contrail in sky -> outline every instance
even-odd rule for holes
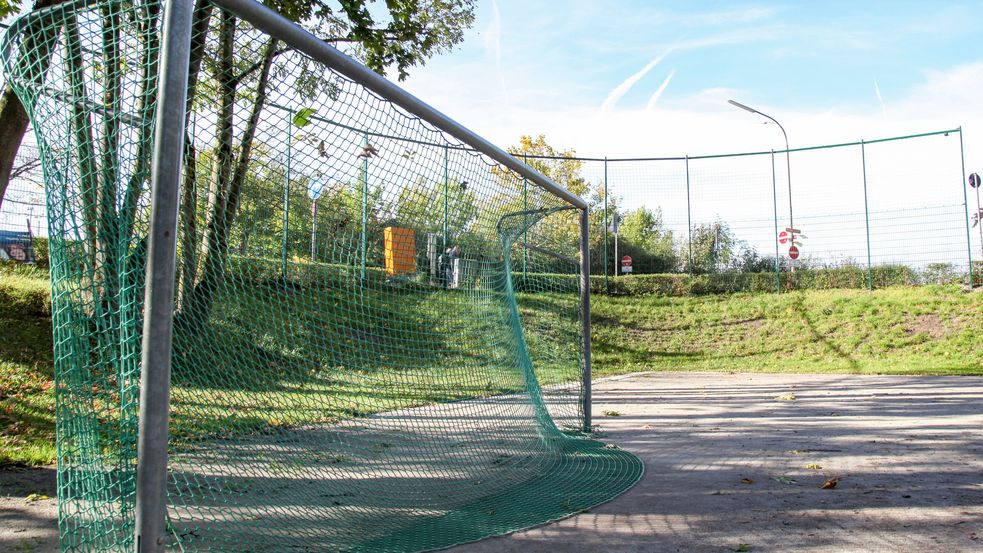
[[[874,81],[874,89],[876,97],[881,107],[883,116],[886,117],[886,107],[883,100],[880,89],[876,79]]]
[[[666,89],[675,74],[676,70],[672,69],[662,83],[650,98],[646,106],[646,111],[651,111],[655,106],[663,93]]]
[[[650,62],[639,71],[629,77],[611,91],[600,107],[601,112],[609,112],[619,100],[641,79],[646,75],[668,55],[672,51],[672,47],[664,53],[658,56]]]

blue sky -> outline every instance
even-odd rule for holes
[[[781,149],[785,146],[778,128],[726,103],[732,98],[775,116],[786,128],[792,148],[964,128],[967,172],[983,172],[983,2],[697,2],[481,0],[475,25],[458,49],[414,70],[404,87],[502,147],[515,144],[521,134],[545,134],[552,145],[594,157],[670,156]],[[915,262],[962,259],[966,249],[958,136],[867,148],[871,211],[883,220],[873,232],[875,261],[909,260]],[[806,251],[826,251],[831,256],[864,257],[863,186],[859,147],[792,156],[793,203],[811,235]],[[772,199],[770,168],[751,158],[734,158],[734,163],[704,164],[694,169],[694,217],[735,220],[743,237],[765,252],[774,239],[769,220]],[[681,167],[659,172],[639,167],[611,175],[612,191],[627,206],[661,206],[667,222],[686,228],[685,175]],[[783,177],[779,179],[777,203],[784,214],[789,202]],[[584,170],[590,180],[600,179],[599,166],[587,165]],[[973,228],[974,250],[981,251]],[[897,212],[932,207],[931,211]],[[779,157],[779,175],[786,169]]]
[[[718,116],[718,126],[747,123],[749,116],[724,104],[731,97],[770,113],[785,124],[794,147],[831,140],[875,137],[880,131],[901,133],[928,130],[923,125],[966,126],[968,135],[980,116],[983,93],[983,2],[789,2],[783,3],[596,1],[564,2],[489,0],[479,3],[476,24],[460,47],[416,70],[405,86],[418,95],[500,143],[513,143],[521,132],[546,132],[557,145],[575,146],[586,154],[618,154],[583,150],[603,145],[579,135],[555,119],[594,117],[602,110],[616,120],[638,121],[639,113],[662,111],[662,118],[643,118],[669,134],[684,133],[689,124],[704,130],[706,115]],[[814,118],[833,116],[843,133],[817,128]],[[603,125],[605,130],[637,135],[633,128]],[[675,116],[682,112],[700,115],[688,123]],[[699,149],[699,142],[686,140],[671,143]],[[662,144],[654,139],[647,150],[657,155]],[[944,88],[978,87],[974,92]],[[727,144],[714,140],[705,146]],[[647,147],[640,143],[636,155]],[[841,118],[854,121],[844,126]]]

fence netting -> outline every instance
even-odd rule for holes
[[[205,1],[195,7],[188,124],[186,138],[178,239],[168,477],[168,547],[176,551],[413,551],[440,548],[546,522],[604,502],[630,487],[642,474],[639,459],[584,436],[578,212],[570,205],[349,79]],[[137,424],[151,161],[163,6],[162,2],[69,2],[16,20],[2,44],[5,71],[32,118],[45,176],[54,322],[61,543],[64,551],[127,550],[133,548]]]

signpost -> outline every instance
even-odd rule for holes
[[[799,247],[803,245],[800,239],[806,238],[799,229],[788,227],[786,229],[778,233],[778,242],[781,244],[789,244],[788,256],[793,261],[798,259],[800,255]]]
[[[972,173],[969,177],[969,186],[976,190],[977,210],[974,218],[974,225],[979,227],[981,246],[981,252],[983,252],[983,209],[981,209],[980,200],[980,193],[981,179],[978,173]]]
[[[632,265],[632,258],[627,255],[621,258],[621,273],[632,273],[633,268]]]
[[[617,264],[618,257],[619,233],[620,225],[619,216],[616,212],[613,216],[611,224],[611,230],[614,234],[615,238],[614,249],[614,256]],[[613,276],[616,277],[618,273],[616,269]],[[606,259],[605,263],[608,261]]]

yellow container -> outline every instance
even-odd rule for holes
[[[401,275],[416,272],[416,264],[415,234],[412,229],[393,227],[385,227],[384,232],[384,244],[385,266],[388,275]]]

